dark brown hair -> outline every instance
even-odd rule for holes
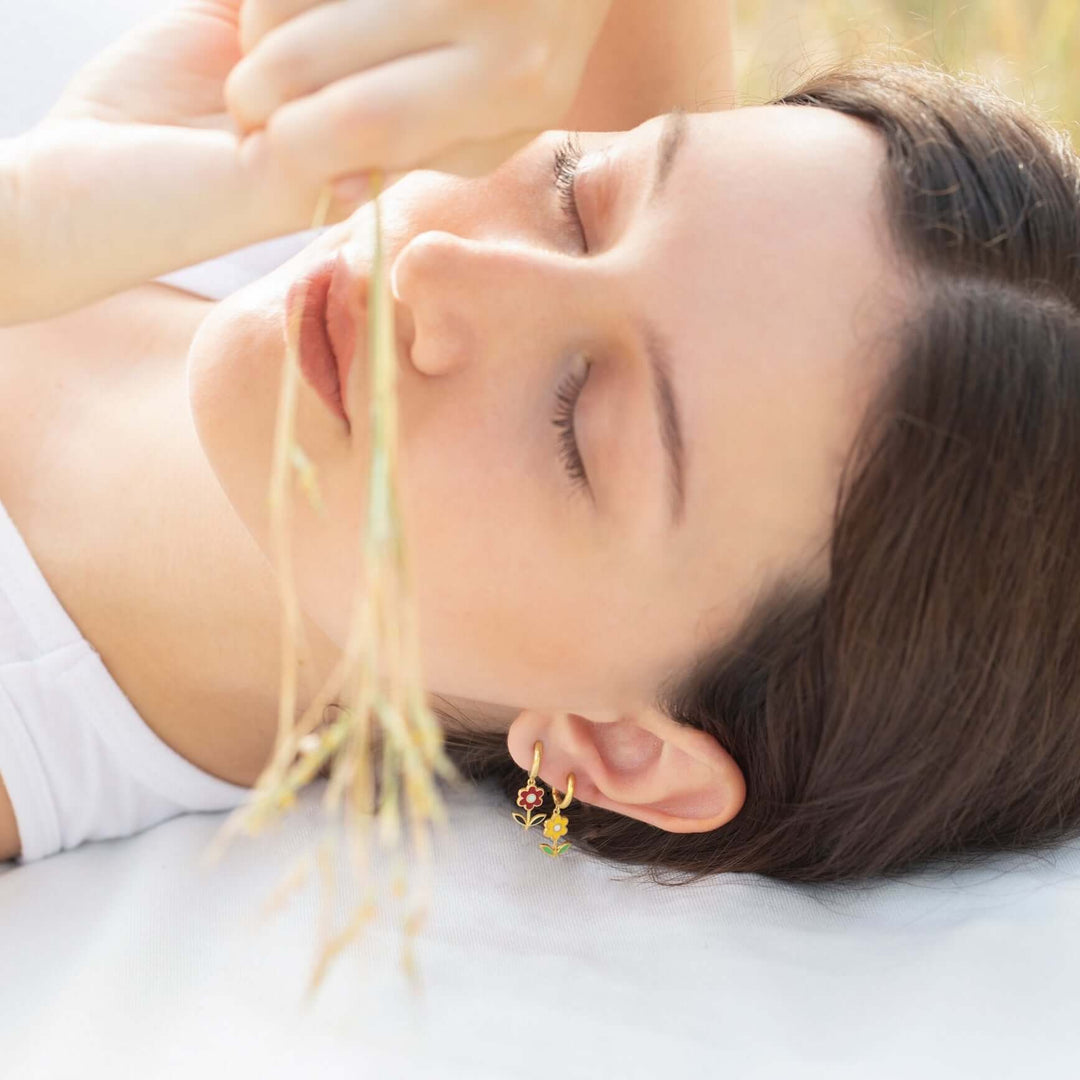
[[[935,862],[972,863],[1002,852],[1039,850],[1080,834],[1080,167],[1064,135],[982,82],[919,66],[860,63],[829,71],[773,103],[834,109],[874,125],[888,148],[881,183],[894,244],[916,299],[891,338],[894,360],[850,453],[834,511],[827,581],[820,587],[779,580],[734,636],[669,680],[654,703],[672,719],[710,733],[734,758],[746,776],[747,801],[733,821],[711,832],[678,834],[578,801],[568,809],[575,844],[607,860],[644,867],[654,882],[681,884],[723,871],[752,872],[791,882],[838,882],[899,873]],[[513,801],[525,775],[507,754],[504,733],[460,731],[460,717],[446,713],[448,754],[468,780],[493,782]],[[664,882],[662,870],[684,875]]]

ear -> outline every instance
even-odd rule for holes
[[[508,752],[527,775],[532,766],[534,744],[539,739],[543,744],[539,778],[565,795],[568,773],[574,773],[574,798],[634,818],[673,833],[703,832],[718,828],[734,818],[744,804],[746,790],[743,774],[733,758],[707,733],[681,725],[654,709],[644,708],[612,720],[591,720],[577,713],[548,713],[530,710],[521,711],[508,729]]]

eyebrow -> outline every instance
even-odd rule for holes
[[[653,184],[649,199],[650,205],[661,195],[672,169],[678,153],[685,143],[688,126],[686,114],[684,108],[675,108],[666,114],[657,143],[658,147]]]
[[[663,336],[647,321],[643,319],[639,321],[639,332],[644,340],[653,378],[653,397],[668,466],[668,487],[671,519],[674,526],[681,526],[685,518],[685,461],[683,428],[671,376],[671,353]],[[685,145],[688,126],[684,109],[677,108],[666,114],[658,142],[653,182],[648,201],[651,206],[663,192],[680,149]]]

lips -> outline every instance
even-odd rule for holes
[[[289,324],[291,324],[298,306],[303,305],[300,315],[299,346],[299,367],[304,378],[326,404],[329,409],[348,423],[348,418],[343,401],[341,368],[329,334],[327,315],[330,289],[335,271],[339,263],[339,253],[335,252],[317,264],[293,283],[286,296],[286,308]]]
[[[339,378],[340,395],[347,411],[348,399],[349,374],[356,349],[358,326],[366,323],[367,282],[354,272],[345,253],[339,250],[334,264],[327,296],[325,319],[329,339],[336,359]]]
[[[293,283],[286,296],[286,309],[290,320],[299,304],[304,304],[300,318],[299,365],[305,379],[324,401],[332,412],[349,423],[348,406],[348,378],[357,344],[358,327],[366,322],[367,281],[353,270],[345,252],[339,249],[326,256]]]

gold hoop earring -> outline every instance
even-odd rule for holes
[[[538,739],[534,744],[534,754],[532,768],[525,786],[518,790],[517,805],[527,811],[525,815],[514,812],[513,817],[526,829],[547,819],[543,831],[550,843],[540,843],[541,850],[553,857],[559,856],[572,846],[565,840],[569,819],[558,812],[567,807],[572,800],[574,788],[574,773],[568,775],[566,794],[561,799],[557,790],[552,788],[554,810],[549,819],[546,814],[534,814],[534,810],[543,804],[544,792],[536,783],[541,761],[542,742]]]
[[[554,810],[544,827],[544,835],[550,839],[550,844],[540,843],[541,850],[553,857],[561,855],[572,846],[565,839],[569,819],[558,812],[566,808],[572,800],[574,787],[574,773],[568,773],[567,789],[564,797],[560,800],[558,791],[552,787],[552,795],[554,806]]]

